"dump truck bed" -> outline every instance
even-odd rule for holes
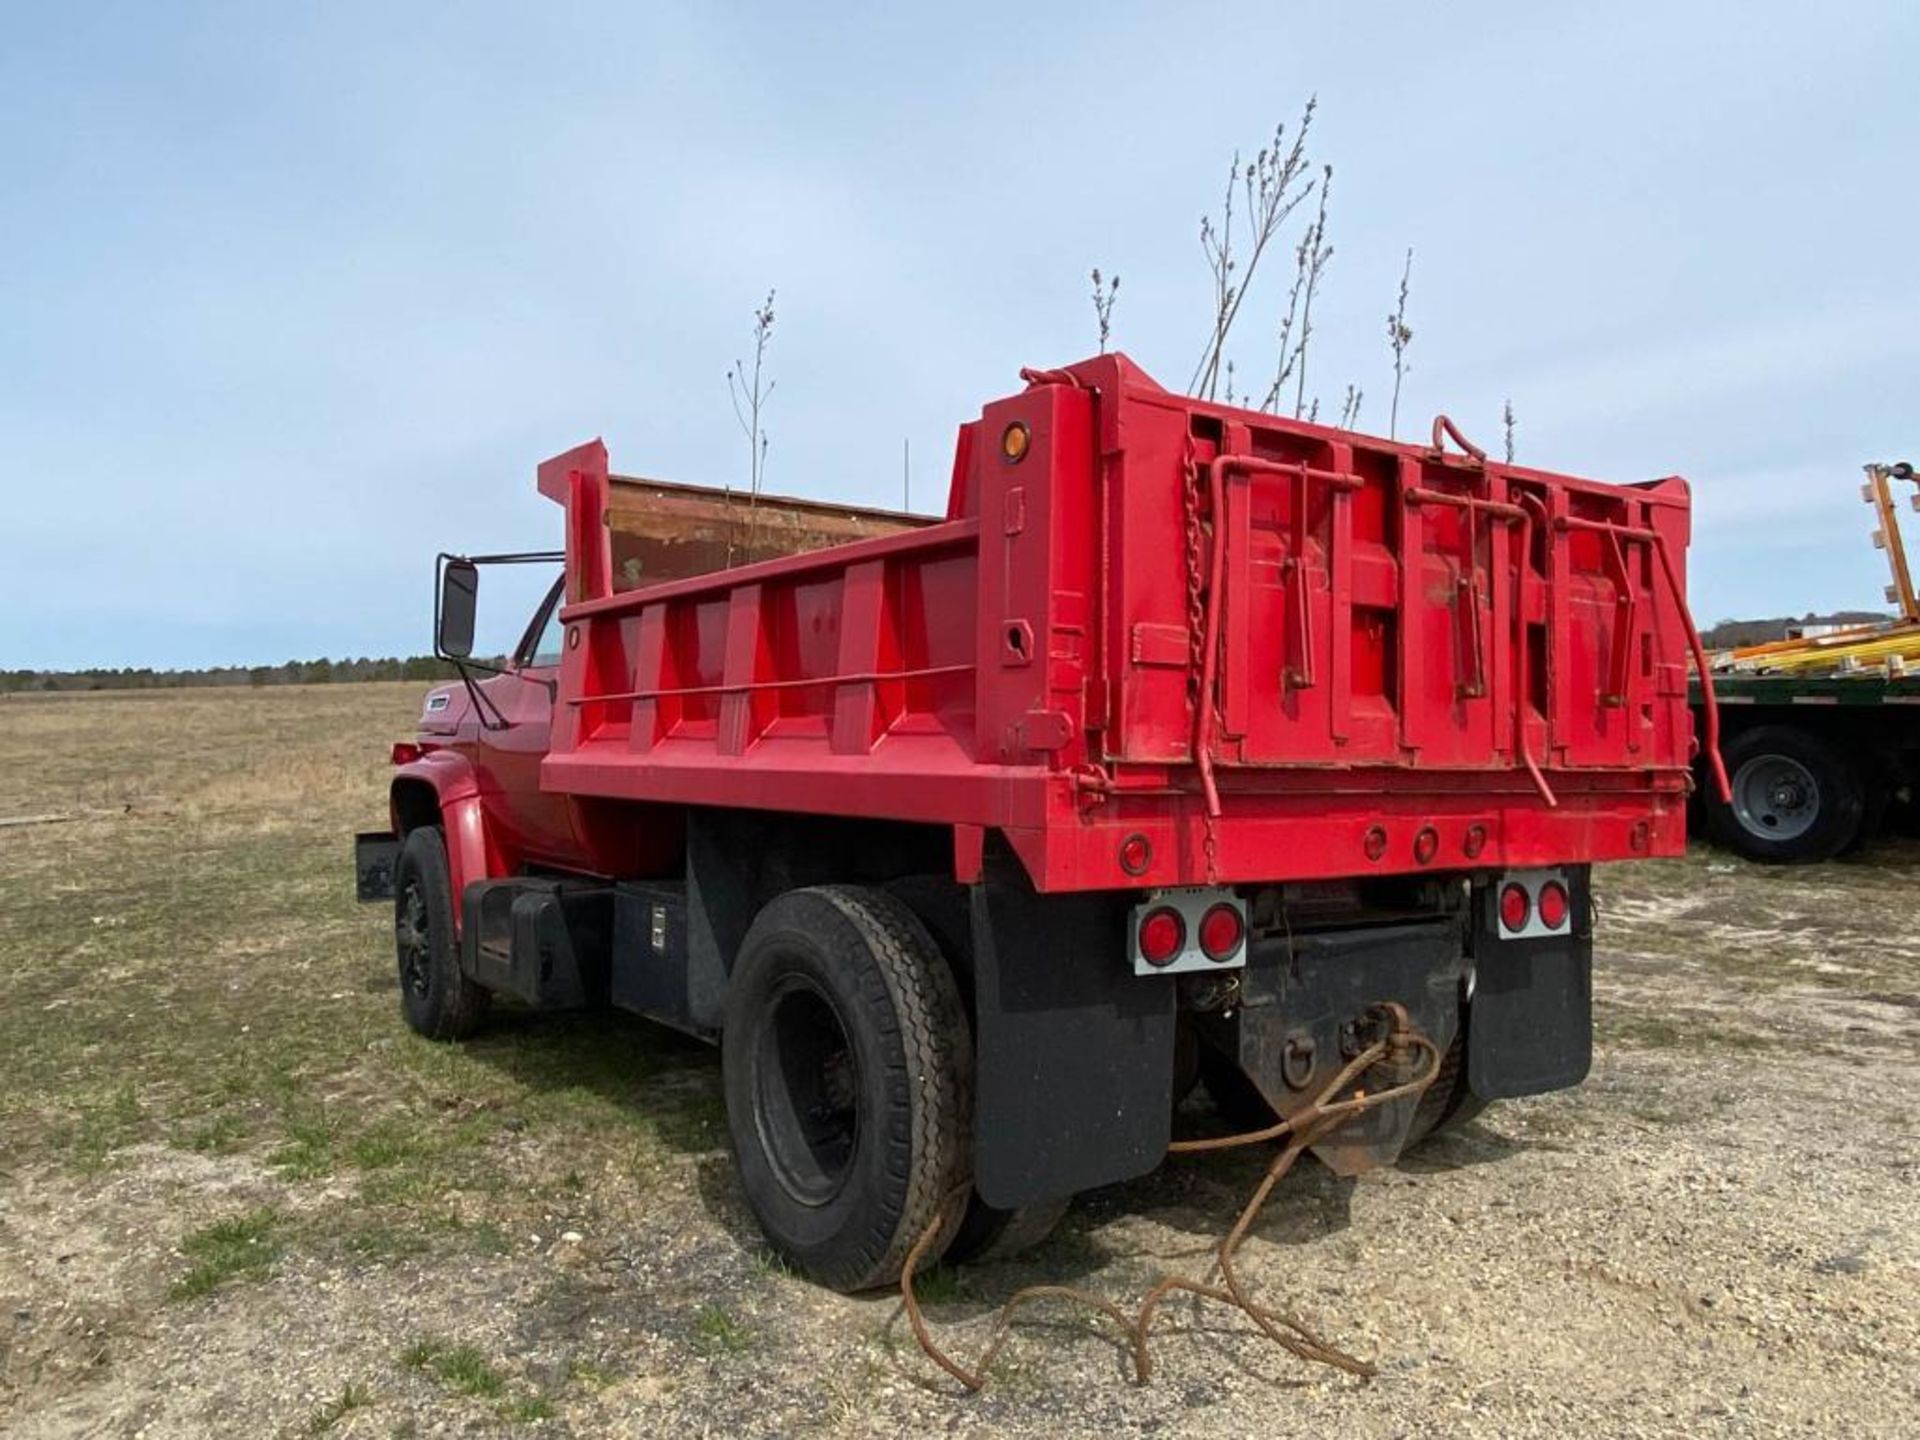
[[[567,507],[566,642],[543,788],[575,796],[898,819],[952,826],[958,877],[974,877],[988,831],[1003,833],[1040,891],[1332,878],[1418,871],[1579,863],[1680,851],[1692,745],[1686,678],[1693,637],[1683,598],[1689,493],[1679,478],[1616,486],[1197,401],[1165,391],[1119,354],[1040,374],[960,430],[946,519],[926,525],[876,523],[868,538],[681,578],[651,580],[615,562],[624,542],[605,450],[597,442],[543,464],[540,488]]]

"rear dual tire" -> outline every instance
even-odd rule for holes
[[[974,1063],[965,1011],[952,972],[920,919],[897,897],[859,887],[821,886],[784,893],[761,910],[742,945],[729,985],[721,1058],[729,1128],[742,1188],[771,1245],[797,1269],[832,1288],[853,1293],[897,1281],[909,1251],[929,1229],[938,1229],[927,1253],[939,1256],[959,1228],[970,1173]]]

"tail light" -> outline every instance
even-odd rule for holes
[[[395,766],[409,765],[420,759],[423,752],[421,746],[414,742],[400,741],[393,743],[390,756],[391,763]]]
[[[1565,872],[1557,869],[1506,872],[1496,878],[1490,918],[1486,922],[1502,940],[1530,939],[1563,935],[1569,931],[1573,908],[1570,886]]]
[[[1141,957],[1150,965],[1162,968],[1177,958],[1185,946],[1186,927],[1180,912],[1170,907],[1162,907],[1151,912],[1140,922],[1138,940]]]
[[[1131,962],[1136,976],[1208,971],[1245,966],[1250,948],[1246,906],[1231,890],[1223,887],[1185,887],[1147,891],[1130,915],[1128,936]]]
[[[1540,889],[1537,908],[1540,922],[1549,929],[1560,930],[1566,923],[1569,911],[1568,895],[1564,886],[1557,881],[1548,881]]]
[[[1506,930],[1516,932],[1524,930],[1531,916],[1532,904],[1528,891],[1522,884],[1508,883],[1502,890],[1499,903],[1501,924]]]
[[[1237,907],[1229,902],[1212,906],[1201,920],[1199,935],[1202,952],[1212,961],[1220,963],[1230,960],[1240,951],[1245,937],[1244,921]]]

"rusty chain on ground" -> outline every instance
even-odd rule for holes
[[[1251,1318],[1263,1334],[1299,1359],[1327,1365],[1363,1378],[1374,1377],[1377,1368],[1329,1343],[1299,1318],[1259,1304],[1249,1296],[1235,1266],[1235,1255],[1274,1189],[1304,1151],[1332,1129],[1380,1105],[1422,1093],[1439,1072],[1440,1055],[1433,1043],[1412,1024],[1403,1006],[1385,1003],[1372,1008],[1386,1021],[1386,1034],[1348,1062],[1303,1110],[1259,1131],[1172,1143],[1168,1153],[1201,1153],[1287,1139],[1216,1250],[1214,1268],[1205,1282],[1182,1276],[1165,1276],[1148,1291],[1133,1315],[1112,1300],[1075,1287],[1047,1284],[1024,1287],[1004,1301],[985,1347],[971,1366],[961,1364],[934,1341],[913,1288],[913,1279],[931,1243],[944,1230],[953,1206],[967,1203],[972,1180],[955,1190],[909,1252],[900,1281],[902,1300],[917,1343],[930,1360],[972,1392],[984,1388],[993,1362],[1009,1338],[1015,1313],[1031,1301],[1062,1298],[1095,1309],[1114,1321],[1128,1342],[1137,1383],[1146,1384],[1154,1373],[1148,1335],[1156,1310],[1169,1295],[1182,1292],[1233,1306]],[[1360,1087],[1343,1099],[1341,1093],[1365,1080],[1377,1065],[1382,1068],[1386,1087],[1372,1092]]]

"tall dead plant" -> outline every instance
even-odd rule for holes
[[[1408,247],[1394,311],[1387,318],[1387,333],[1393,356],[1394,383],[1390,408],[1390,438],[1397,438],[1397,412],[1404,378],[1409,368],[1406,362],[1406,353],[1414,334],[1405,321],[1410,288],[1410,278],[1413,250]]]
[[[1296,392],[1293,415],[1300,419],[1305,412],[1306,355],[1312,332],[1312,305],[1322,277],[1334,251],[1326,242],[1328,198],[1330,194],[1332,167],[1323,165],[1316,216],[1296,248],[1296,271],[1282,323],[1275,378],[1262,408],[1277,414],[1281,393],[1289,377],[1295,380]]]
[[[1314,190],[1314,182],[1305,179],[1308,167],[1305,149],[1318,99],[1308,99],[1289,147],[1285,141],[1285,125],[1277,125],[1271,142],[1259,150],[1252,162],[1244,162],[1236,150],[1229,172],[1219,217],[1202,216],[1199,239],[1212,276],[1214,312],[1209,338],[1187,388],[1191,395],[1215,400],[1225,376],[1225,346],[1267,248],[1297,206]],[[1235,233],[1237,222],[1246,224],[1245,238]],[[1236,220],[1236,203],[1244,204],[1245,215]]]
[[[1105,354],[1110,342],[1112,313],[1120,282],[1120,278],[1117,273],[1105,279],[1097,266],[1091,271],[1092,293],[1092,302],[1096,317],[1098,335],[1099,353]]]
[[[757,536],[757,501],[761,493],[769,442],[762,418],[776,383],[766,375],[766,359],[775,324],[774,290],[770,289],[764,303],[754,311],[752,367],[738,359],[727,373],[727,383],[736,418],[749,444],[749,532],[747,548],[750,558]],[[735,551],[733,527],[730,519],[727,560],[732,565]],[[731,485],[727,485],[726,502],[731,517]]]

